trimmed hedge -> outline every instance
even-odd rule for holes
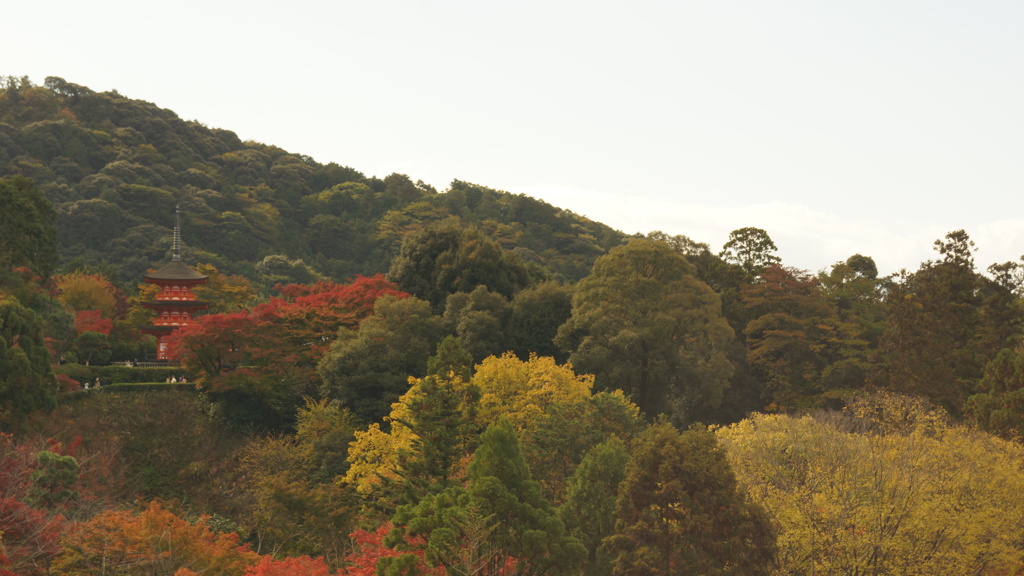
[[[114,365],[106,366],[86,366],[78,364],[65,364],[55,367],[55,373],[63,374],[83,384],[87,381],[92,383],[98,378],[105,384],[134,383],[163,383],[172,377],[179,378],[183,375],[190,380],[195,379],[181,367],[159,367],[145,368]]]
[[[194,383],[180,383],[170,384],[162,382],[146,382],[144,383],[119,383],[102,386],[97,390],[102,391],[133,392],[143,391],[164,390],[171,390],[192,391],[196,390]]]

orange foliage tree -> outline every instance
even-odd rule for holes
[[[260,559],[259,555],[240,543],[237,533],[216,533],[211,530],[205,517],[191,524],[156,502],[152,502],[140,515],[124,511],[107,510],[66,533],[61,554],[54,560],[50,573],[59,576],[83,576],[99,574],[139,573],[172,575],[199,574],[210,576],[235,576]]]

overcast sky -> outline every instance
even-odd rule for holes
[[[658,229],[709,243],[716,252],[734,229],[752,225],[769,231],[785,264],[816,272],[857,252],[874,257],[884,274],[933,258],[932,242],[961,227],[976,241],[978,268],[1024,255],[1024,2],[860,0],[853,2],[727,0],[658,2],[546,1],[191,1],[164,3],[98,0],[4,1],[0,52],[0,75],[28,76],[39,85],[48,76],[154,103],[211,127],[382,177],[397,171],[445,190],[453,178],[531,195],[633,234]]]

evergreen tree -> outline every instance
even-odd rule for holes
[[[626,467],[629,457],[624,444],[617,436],[600,444],[587,453],[569,481],[564,504],[558,510],[569,534],[579,539],[588,551],[588,558],[583,570],[586,576],[611,576],[613,556],[603,544],[604,539],[615,533],[615,511],[619,484],[624,480]]]
[[[401,506],[392,520],[395,526],[386,543],[410,548],[408,537],[425,538],[426,558],[431,564],[444,566],[449,573],[464,574],[478,573],[494,574],[512,567],[516,575],[571,574],[580,568],[587,552],[578,540],[568,535],[556,512],[542,496],[539,485],[532,477],[520,452],[514,429],[506,420],[491,426],[482,436],[469,469],[468,488],[456,486],[422,499],[418,504]],[[385,559],[379,568],[386,570],[399,560]]]
[[[775,555],[775,539],[765,510],[750,502],[739,488],[724,453],[709,430],[693,428],[681,433],[665,422],[657,422],[634,441],[624,480],[620,487],[616,510],[617,531],[608,541],[609,547],[617,553],[614,573],[619,576],[671,576],[675,574],[768,575]]]

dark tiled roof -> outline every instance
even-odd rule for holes
[[[180,260],[172,260],[158,270],[144,275],[144,279],[151,280],[187,280],[191,281],[206,280],[208,277],[197,272]]]

